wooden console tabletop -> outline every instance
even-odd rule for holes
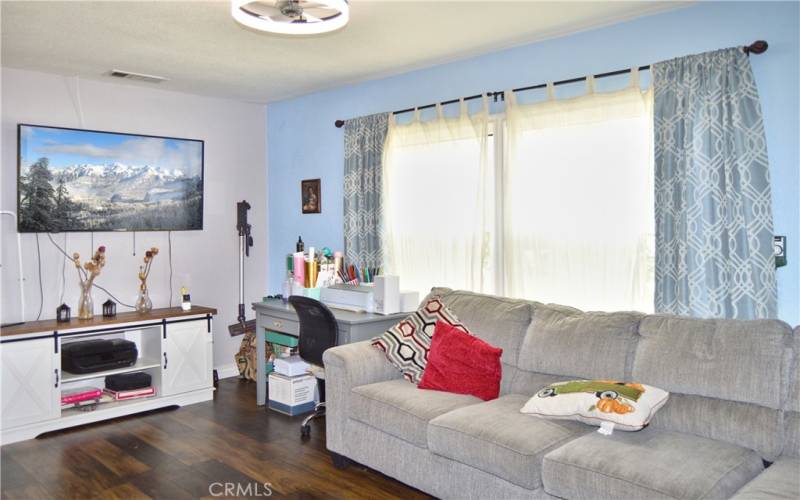
[[[179,307],[153,309],[147,313],[140,313],[135,311],[119,313],[113,317],[107,318],[97,313],[92,320],[81,320],[73,317],[69,322],[58,322],[54,319],[35,321],[29,321],[22,324],[3,328],[0,329],[0,337],[42,332],[63,331],[79,328],[107,326],[113,324],[143,322],[187,316],[217,314],[217,309],[200,306],[193,306],[189,311],[184,311]]]

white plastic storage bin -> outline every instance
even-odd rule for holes
[[[308,363],[301,359],[299,355],[294,355],[284,358],[278,358],[274,360],[274,371],[279,374],[284,375],[288,377],[292,377],[304,375],[308,375],[308,370],[310,366]]]

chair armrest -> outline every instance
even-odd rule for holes
[[[402,373],[390,363],[381,351],[371,346],[369,340],[334,347],[325,351],[323,357],[325,372],[326,400],[326,439],[328,449],[342,455],[347,455],[345,431],[347,419],[349,418],[349,405],[350,392],[353,388],[363,385],[400,378]]]

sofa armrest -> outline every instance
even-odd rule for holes
[[[337,346],[325,351],[323,357],[325,372],[326,400],[326,438],[328,450],[347,456],[345,433],[345,427],[348,417],[349,401],[351,389],[363,385],[400,378],[402,373],[385,358],[383,353],[370,345],[370,340]]]

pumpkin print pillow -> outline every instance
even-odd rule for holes
[[[637,431],[647,426],[654,415],[666,402],[669,396],[669,392],[648,385],[605,380],[575,380],[547,385],[528,401],[520,411],[524,413],[546,418],[576,420],[591,425],[599,426],[604,422],[614,423],[614,428],[627,431]]]

